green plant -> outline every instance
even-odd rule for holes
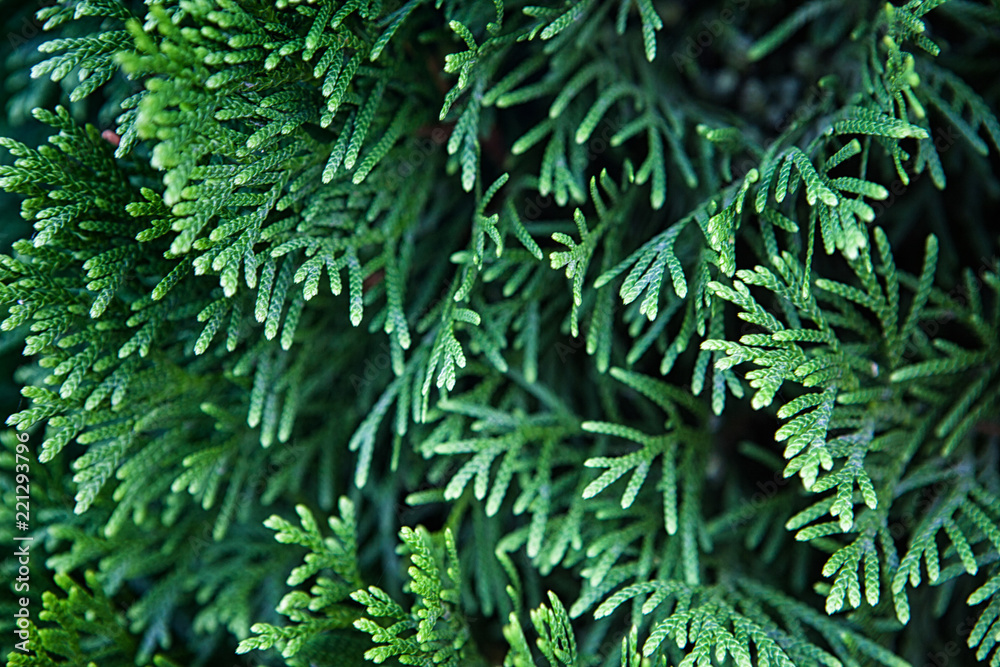
[[[11,407],[3,466],[31,478],[31,527],[15,524],[16,485],[5,480],[0,534],[33,536],[28,641],[10,652],[10,665],[181,664],[606,666],[918,666],[938,656],[1000,664],[1000,265],[998,261],[1000,9],[996,2],[913,0],[904,5],[822,0],[807,3],[586,0],[544,6],[481,0],[61,1],[36,11],[45,33],[7,41],[8,135],[26,139],[41,123],[53,134],[38,149],[6,137],[0,188],[19,199],[24,222],[0,259],[1,348],[27,403]],[[2,2],[6,24],[20,26],[27,10]],[[26,439],[38,460],[19,459]]]

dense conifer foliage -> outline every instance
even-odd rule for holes
[[[822,667],[1000,665],[1000,5],[994,0],[856,1],[508,0],[61,0],[55,3],[1,2],[4,108],[1,140],[0,361],[5,373],[0,533],[5,551],[1,624],[9,665],[180,665],[612,667]]]

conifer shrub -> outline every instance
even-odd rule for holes
[[[7,388],[0,531],[5,547],[2,630],[10,666],[157,665],[620,667],[823,667],[1000,665],[1000,122],[1000,5],[994,0],[851,1],[562,0],[542,4],[481,0],[66,0],[43,4],[4,2],[3,253],[0,257],[0,355],[14,382]]]

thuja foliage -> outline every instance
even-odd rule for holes
[[[30,590],[15,589],[19,563],[6,560],[3,624],[11,665],[397,665],[846,667],[1000,663],[1000,177],[1000,4],[983,0],[912,0],[908,3],[590,0],[530,4],[500,0],[146,0],[66,0],[40,7],[5,2],[6,155],[0,185],[24,222],[8,219],[0,272],[4,363],[21,389],[4,431],[2,540],[31,535]],[[15,473],[30,475],[30,528],[15,527]],[[18,597],[28,597],[30,617],[14,625]],[[30,466],[15,456],[21,441],[30,442]]]

